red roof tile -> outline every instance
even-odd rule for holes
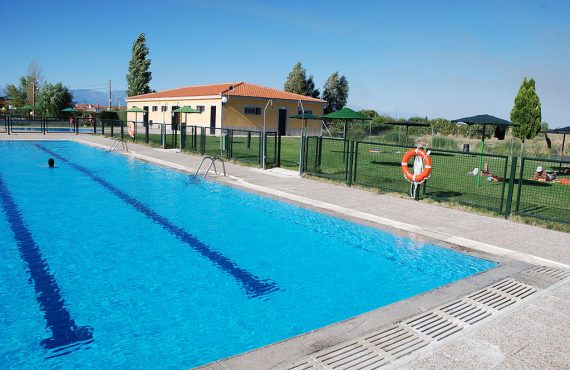
[[[129,97],[126,100],[141,100],[155,98],[164,98],[187,97],[199,96],[220,95],[248,97],[289,100],[299,100],[313,102],[325,103],[324,100],[287,92],[267,87],[252,84],[245,82],[238,82],[236,83],[229,83],[209,85],[203,85],[186,87]]]

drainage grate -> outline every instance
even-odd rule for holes
[[[294,370],[325,369],[374,369],[391,363],[402,357],[412,353],[436,341],[440,341],[455,334],[465,328],[491,316],[495,313],[520,301],[535,293],[539,289],[511,278],[507,278],[463,298],[425,313],[418,315],[398,324],[393,324],[389,327],[381,331],[369,334],[359,339],[344,343],[317,353],[295,366],[287,369]],[[533,269],[526,273],[533,274],[543,274],[561,279],[570,275],[563,270],[542,272],[543,270]]]
[[[513,279],[509,278],[498,282],[484,289],[470,295],[467,298],[491,308],[498,310],[501,310],[519,301],[536,292],[536,288]]]
[[[389,362],[386,355],[377,351],[365,341],[358,341],[326,352],[315,356],[315,360],[319,363],[323,364],[326,368],[335,369],[370,369],[381,367]]]
[[[475,304],[464,300],[459,300],[439,309],[443,312],[468,324],[472,325],[490,316],[491,316],[492,312],[485,308],[482,308],[485,306]]]
[[[417,331],[435,340],[441,340],[463,329],[463,326],[444,316],[435,312],[429,312],[429,313],[410,319],[404,323]]]
[[[560,269],[541,266],[523,272],[526,274],[535,277],[543,278],[547,280],[555,281],[559,281],[565,278],[570,276],[570,271]]]
[[[369,343],[390,355],[395,359],[411,353],[430,344],[410,329],[402,325],[397,325],[364,338]]]

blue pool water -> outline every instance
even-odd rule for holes
[[[119,155],[70,142],[0,142],[0,333],[0,368],[188,368],[278,341],[336,322],[492,268],[495,263],[254,195]],[[47,168],[47,158],[56,159],[56,169]]]

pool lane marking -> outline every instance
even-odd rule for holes
[[[67,163],[72,167],[101,185],[125,202],[172,234],[179,240],[185,243],[197,252],[208,259],[215,265],[225,272],[229,274],[241,284],[249,297],[254,298],[262,296],[271,292],[279,290],[277,284],[267,279],[261,279],[254,275],[250,272],[240,267],[234,262],[219,252],[214,250],[196,237],[166,218],[142,203],[106,180],[84,167],[74,163],[64,157],[40,144],[35,144],[35,146],[63,162]]]
[[[6,184],[0,174],[0,203],[6,215],[7,220],[14,235],[21,258],[27,265],[30,277],[33,282],[37,300],[46,321],[46,327],[52,331],[52,337],[41,340],[40,344],[47,349],[54,349],[93,340],[93,328],[86,326],[78,327],[66,307],[64,299],[61,294],[61,290],[54,276],[50,273],[50,269],[30,231],[26,226],[21,213]]]

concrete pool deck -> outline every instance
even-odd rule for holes
[[[216,177],[218,181],[358,221],[397,229],[493,255],[500,259],[514,260],[511,273],[519,273],[527,263],[565,269],[570,269],[570,234],[544,229],[507,220],[462,211],[388,195],[383,195],[342,185],[302,178],[293,171],[274,169],[268,171],[227,163],[228,178]],[[432,345],[428,349],[392,366],[411,368],[518,368],[522,367],[543,368],[570,368],[570,340],[566,334],[570,328],[570,279],[566,279],[542,290],[512,309],[445,341]],[[315,346],[314,338],[304,343],[307,347],[288,363],[282,360],[276,361],[275,349],[264,348],[212,364],[208,368],[253,368],[264,368],[293,366],[300,359],[327,346],[333,346],[347,339],[346,333],[336,333],[336,341],[328,340],[320,334],[320,344]],[[129,155],[182,170],[191,171],[199,165],[200,157],[129,143]],[[111,146],[112,140],[98,136],[61,134],[18,134],[0,136],[0,140],[74,140],[105,148]],[[452,289],[456,291],[450,296],[451,287],[445,287],[439,292],[440,304],[455,299],[497,280],[484,274]],[[397,306],[401,312],[406,305],[422,310],[437,306],[419,298]],[[388,323],[365,317],[355,335]],[[288,342],[281,342],[281,348],[286,347]],[[331,332],[340,329],[332,327]]]

